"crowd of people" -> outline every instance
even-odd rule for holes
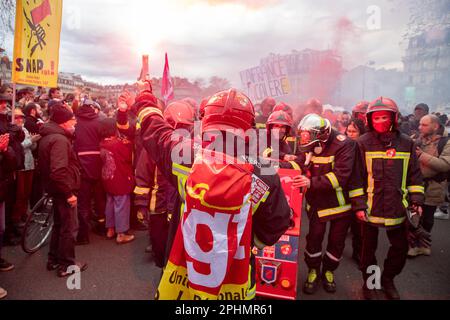
[[[92,230],[121,245],[135,240],[131,230],[149,230],[149,244],[145,251],[154,255],[154,263],[164,270],[157,294],[158,299],[180,299],[180,293],[169,285],[170,271],[185,272],[190,282],[184,298],[219,298],[224,289],[238,284],[248,292],[242,299],[254,299],[255,263],[249,247],[273,245],[289,227],[291,212],[276,174],[262,174],[261,166],[254,163],[224,165],[211,162],[207,155],[196,156],[198,150],[205,150],[218,138],[212,132],[223,133],[229,129],[266,130],[269,142],[266,149],[256,155],[269,159],[281,167],[301,169],[301,173],[294,180],[294,186],[306,192],[305,208],[309,222],[305,253],[308,275],[303,287],[304,293],[313,294],[321,281],[327,292],[336,292],[335,274],[342,256],[348,231],[353,233],[353,256],[362,273],[364,298],[374,300],[376,291],[367,286],[367,267],[376,264],[377,235],[379,227],[386,228],[391,245],[384,266],[381,282],[388,299],[400,299],[393,280],[403,269],[407,257],[432,254],[429,239],[435,217],[448,220],[446,205],[448,192],[447,176],[450,169],[450,147],[446,129],[447,115],[430,114],[427,104],[419,103],[410,116],[402,117],[395,102],[383,96],[371,102],[361,101],[352,108],[352,112],[334,112],[314,98],[295,108],[269,97],[255,105],[241,92],[232,89],[204,98],[200,103],[188,98],[167,104],[153,96],[150,85],[143,83],[136,93],[125,91],[116,102],[79,92],[63,94],[59,88],[43,89],[24,88],[17,92],[14,107],[12,86],[2,85],[0,94],[0,271],[11,271],[15,266],[1,256],[3,245],[18,245],[29,210],[47,193],[53,197],[54,223],[46,268],[61,277],[69,276],[76,264],[81,272],[87,269],[87,263],[76,260],[75,245],[89,245]],[[214,217],[220,217],[219,211],[228,213],[239,226],[233,229],[237,237],[227,252],[234,255],[224,262],[221,257],[223,239],[214,235],[222,232],[215,219],[199,218],[198,212],[207,212]],[[188,163],[173,160],[174,150],[179,150],[181,145],[188,145],[181,150],[191,150]],[[201,272],[208,261],[217,283],[211,285]],[[195,120],[201,121],[201,137],[192,134]],[[327,247],[323,255],[322,245],[328,222],[330,226]],[[265,187],[259,200],[255,193],[255,180]],[[254,216],[249,219],[245,199],[252,202]],[[416,214],[421,217],[418,225],[407,224],[407,220]],[[225,157],[237,158],[236,150],[224,150]],[[174,139],[173,134],[187,131],[186,139]],[[208,251],[219,252],[209,261]],[[209,225],[211,233],[205,231],[201,224]],[[0,288],[0,298],[6,296],[6,290]]]

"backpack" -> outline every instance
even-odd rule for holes
[[[446,172],[441,172],[437,174],[432,178],[429,180],[433,180],[437,182],[441,182],[445,180],[450,181],[450,171]],[[443,151],[443,150],[449,139],[449,137],[441,137],[438,142],[437,148],[438,152],[438,157],[440,156]]]

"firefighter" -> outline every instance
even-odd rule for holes
[[[271,97],[266,97],[261,103],[261,114],[257,116],[255,121],[256,123],[256,128],[261,129],[265,128],[268,118],[273,110],[273,109],[276,104],[276,100]]]
[[[316,114],[308,114],[303,118],[298,127],[299,145],[301,152],[299,156],[303,174],[294,178],[294,187],[299,187],[306,190],[306,208],[309,221],[309,230],[306,240],[305,261],[309,269],[308,276],[303,287],[303,291],[308,294],[313,294],[317,289],[321,278],[325,291],[332,293],[336,291],[336,284],[334,280],[334,272],[338,267],[344,249],[346,235],[352,219],[352,212],[364,210],[366,206],[364,201],[361,176],[357,174],[361,171],[357,160],[356,143],[332,128],[329,121]],[[330,226],[326,251],[323,256],[322,249],[322,244],[328,221]],[[322,272],[319,271],[322,265]]]
[[[357,216],[362,222],[362,246],[360,266],[364,282],[363,287],[363,294],[365,299],[377,299],[376,290],[371,290],[373,287],[367,283],[371,274],[368,270],[368,267],[377,265],[375,253],[377,248],[378,228],[386,228],[390,246],[381,277],[381,285],[388,299],[400,299],[399,294],[394,284],[394,277],[400,274],[405,264],[408,250],[407,229],[407,211],[421,215],[424,192],[421,175],[413,141],[407,136],[398,131],[398,120],[399,112],[396,104],[392,99],[381,97],[370,103],[367,112],[367,122],[369,131],[361,137],[358,141],[363,167],[363,177],[367,194],[367,212],[358,212]]]
[[[267,140],[270,145],[268,147],[264,153],[264,156],[270,158],[272,155],[273,148],[273,143],[275,143],[279,146],[278,153],[279,159],[287,161],[293,160],[292,157],[295,159],[295,155],[293,155],[290,147],[286,140],[291,130],[293,125],[293,121],[291,117],[287,112],[281,111],[275,111],[270,114],[266,124],[267,134]]]
[[[366,125],[367,125],[366,116],[367,109],[369,104],[369,102],[364,100],[359,102],[353,107],[352,112],[352,118],[360,119]]]
[[[182,200],[179,225],[173,242],[169,259],[165,267],[156,297],[158,299],[252,299],[255,295],[255,277],[254,258],[250,250],[253,245],[261,248],[267,245],[273,245],[288,228],[290,221],[290,209],[285,197],[277,173],[263,175],[262,167],[256,159],[251,159],[251,155],[241,158],[249,160],[237,163],[233,149],[208,153],[207,148],[218,144],[221,135],[225,135],[230,130],[248,130],[254,125],[255,115],[253,106],[249,98],[234,89],[213,94],[201,107],[202,127],[202,148],[193,151],[193,141],[173,139],[174,128],[163,118],[162,111],[157,107],[156,99],[150,91],[144,91],[138,95],[137,100],[148,102],[134,104],[141,129],[141,135],[144,147],[152,157],[160,171],[178,191]],[[212,154],[228,161],[213,161]],[[129,99],[125,93],[121,100],[125,102]],[[235,135],[236,140],[242,139],[239,135]]]
[[[169,222],[174,210],[173,204],[176,202],[176,190],[161,173],[152,158],[144,148],[137,163],[136,172],[136,186],[134,190],[135,198],[134,202],[140,213],[148,219],[150,243],[152,245],[146,248],[146,252],[152,252],[156,266],[162,268],[165,262],[166,246],[168,240],[169,226]],[[171,102],[164,111],[164,116],[168,123],[175,129],[185,129],[189,133],[194,125],[195,115],[195,110],[185,101]]]
[[[294,123],[288,133],[286,139],[286,141],[291,149],[293,155],[297,153],[297,141]],[[283,102],[279,102],[281,103],[277,103],[273,110],[273,112],[278,111],[283,111],[287,113],[294,120],[294,116],[292,107],[287,104]],[[289,160],[293,160],[296,158],[294,157],[289,157],[288,161]]]

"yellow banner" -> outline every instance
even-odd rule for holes
[[[12,81],[16,83],[48,87],[57,87],[59,55],[60,35],[62,15],[62,0],[39,0],[35,1],[17,0],[16,5],[14,52],[12,76]]]

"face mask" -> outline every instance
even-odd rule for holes
[[[376,132],[381,133],[385,133],[389,131],[390,131],[391,125],[392,127],[392,122],[390,121],[383,121],[385,122],[377,123],[373,123],[373,127]]]

